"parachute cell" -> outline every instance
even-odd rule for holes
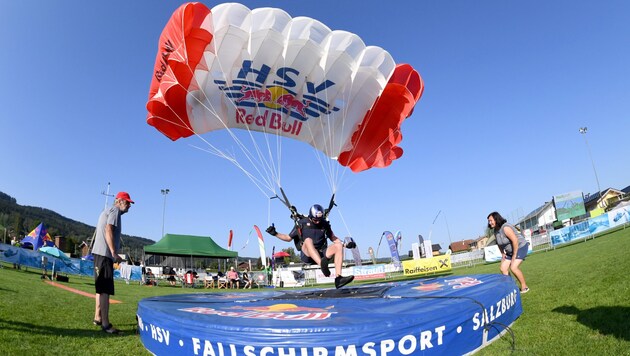
[[[186,3],[176,10],[162,32],[147,104],[148,113],[147,122],[172,140],[217,130],[237,128],[287,137],[305,142],[356,172],[375,167],[385,167],[402,155],[400,125],[410,115],[423,90],[423,83],[418,73],[409,65],[396,65],[389,53],[379,47],[367,46],[357,35],[344,31],[332,31],[319,21],[305,17],[292,17],[282,10],[273,8],[250,9],[241,4],[231,3],[218,5],[211,10],[199,3]]]

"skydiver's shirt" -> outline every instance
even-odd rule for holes
[[[294,239],[299,237],[298,226],[301,229],[302,241],[307,238],[311,238],[316,249],[321,251],[323,249],[328,245],[326,240],[332,237],[333,233],[329,222],[325,220],[320,220],[319,224],[315,224],[308,218],[303,218],[298,221],[298,225],[294,227],[289,236]]]
[[[119,208],[115,204],[109,208],[105,209],[100,215],[96,230],[96,234],[92,250],[92,254],[101,255],[113,260],[113,256],[106,242],[105,233],[107,225],[111,225],[114,227],[113,231],[114,245],[117,252],[120,248],[121,224],[121,216],[122,214]]]

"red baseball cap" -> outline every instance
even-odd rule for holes
[[[135,203],[133,202],[135,201],[131,200],[130,195],[126,192],[120,192],[116,195],[116,199],[122,199],[127,201],[133,204]]]

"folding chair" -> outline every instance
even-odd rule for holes
[[[228,282],[228,280],[227,277],[223,276],[224,277],[219,277],[217,280],[217,288],[220,289],[222,288],[227,289],[229,280]]]

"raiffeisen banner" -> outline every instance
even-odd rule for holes
[[[419,276],[423,275],[436,274],[444,272],[451,271],[451,259],[449,254],[429,258],[425,258],[413,260],[407,260],[402,262],[403,270],[405,276]]]

